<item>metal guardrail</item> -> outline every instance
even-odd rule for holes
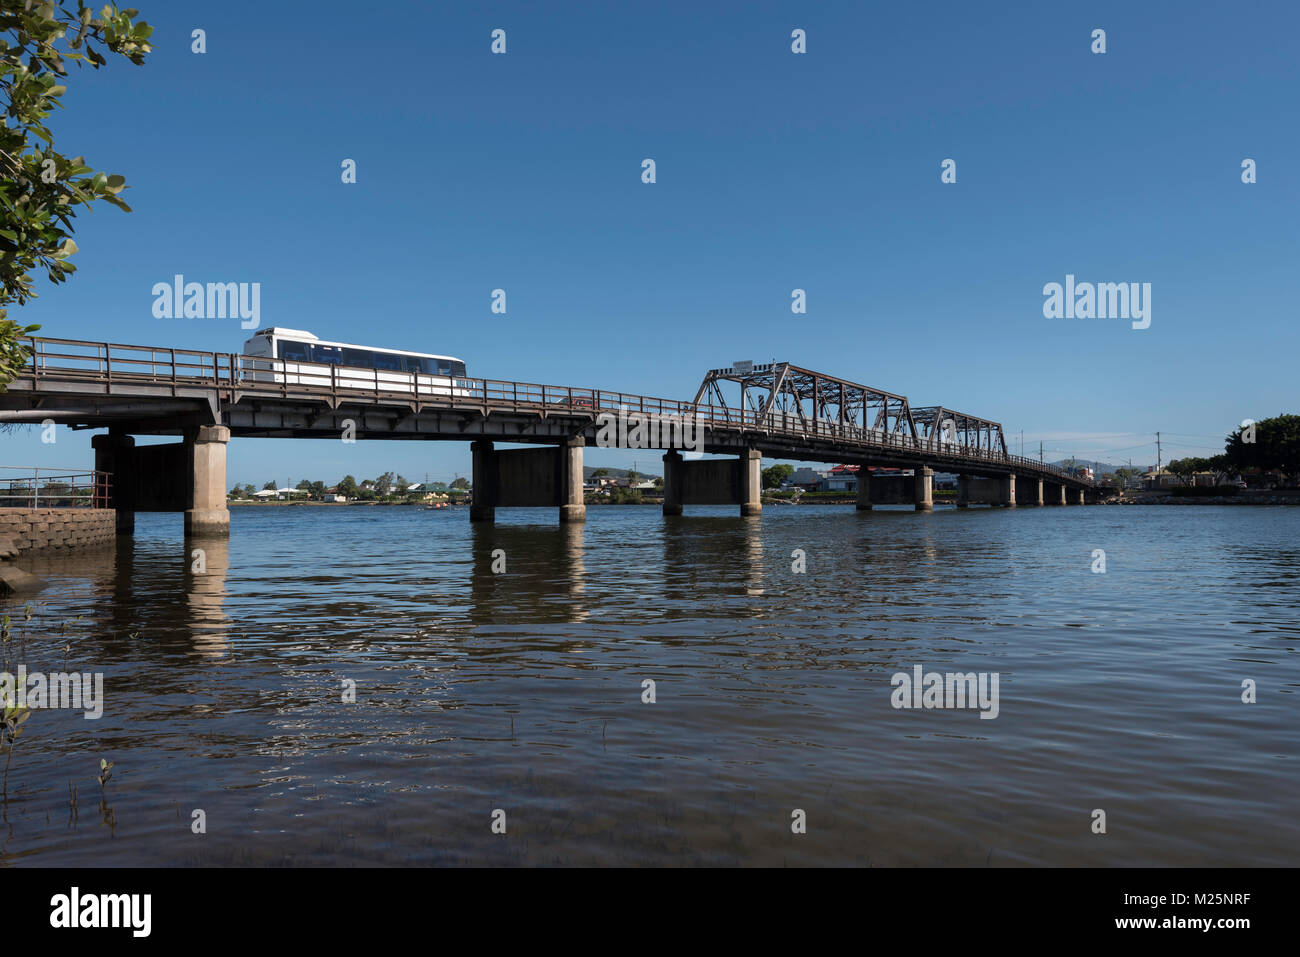
[[[77,471],[55,468],[0,467],[5,472],[21,471],[26,474],[18,476],[0,474],[0,507],[35,508],[61,508],[65,507],[108,508],[110,499],[110,474],[102,471]]]
[[[183,388],[206,387],[289,397],[412,399],[484,412],[499,411],[591,414],[629,412],[696,419],[709,429],[751,431],[799,440],[819,439],[853,443],[869,450],[929,454],[957,468],[964,462],[1013,466],[1083,484],[1090,484],[1060,468],[1016,455],[944,443],[941,438],[915,439],[908,435],[772,411],[765,419],[758,412],[626,393],[532,383],[462,377],[455,378],[377,369],[369,370],[226,353],[37,337],[27,339],[32,354],[23,375],[31,375],[35,389],[48,380],[164,386],[175,396]]]

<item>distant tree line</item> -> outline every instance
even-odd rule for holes
[[[1185,480],[1198,473],[1214,473],[1217,483],[1232,475],[1261,474],[1278,473],[1291,479],[1300,474],[1300,415],[1283,414],[1239,428],[1226,437],[1224,453],[1210,457],[1187,457],[1169,462],[1168,471]]]
[[[293,488],[304,494],[292,496],[294,500],[308,500],[323,501],[337,494],[349,500],[370,501],[402,501],[423,496],[429,493],[441,493],[454,496],[466,493],[470,486],[466,478],[458,478],[449,485],[442,482],[430,482],[415,491],[409,487],[413,484],[403,476],[390,471],[374,479],[364,479],[359,483],[353,475],[346,475],[333,487],[334,491],[322,481],[302,480]],[[252,484],[236,485],[229,491],[229,497],[239,499],[255,497],[257,490]],[[278,491],[279,487],[274,479],[262,486],[262,491]]]

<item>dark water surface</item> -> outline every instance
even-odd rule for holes
[[[558,528],[554,510],[499,510],[496,527],[470,526],[466,509],[258,507],[233,509],[230,543],[205,543],[206,574],[193,574],[178,515],[138,515],[135,540],[71,556],[26,559],[25,567],[49,580],[28,623],[21,602],[5,608],[16,619],[7,659],[34,669],[104,672],[106,711],[98,722],[67,711],[35,711],[13,755],[0,840],[0,862],[46,865],[655,864],[774,865],[1295,865],[1300,849],[1300,708],[1300,508],[1092,507],[857,512],[851,507],[770,507],[756,520],[720,507],[665,521],[656,507],[590,507],[586,527]],[[928,670],[999,673],[1000,715],[989,721],[973,710],[895,710],[889,678],[920,663]],[[101,756],[116,763],[102,800],[95,778]],[[807,834],[791,833],[792,810],[807,812]],[[806,551],[807,574],[792,573],[792,550]],[[491,833],[493,810],[505,811],[507,834]],[[206,813],[207,834],[191,833],[193,810]],[[1106,550],[1107,573],[1091,572],[1095,548]],[[1092,833],[1093,809],[1106,811],[1106,834]],[[642,680],[656,681],[656,703],[642,703]],[[1240,700],[1246,678],[1257,682],[1257,703]],[[342,703],[344,679],[356,681],[356,704]],[[503,549],[507,571],[493,574],[493,550]]]

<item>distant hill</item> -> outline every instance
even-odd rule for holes
[[[614,468],[603,467],[604,473],[613,478],[626,478],[631,470]],[[652,480],[661,477],[657,474],[638,469],[637,473],[642,480]],[[602,468],[598,467],[584,466],[583,473],[584,480],[591,478],[594,472]]]
[[[1091,467],[1098,478],[1106,474],[1113,473],[1119,468],[1128,467],[1122,463],[1118,465],[1080,458],[1076,458],[1073,463],[1079,467]],[[1049,463],[1062,468],[1070,467],[1070,460],[1064,459]],[[1139,470],[1145,469],[1148,463],[1134,461],[1133,468]]]

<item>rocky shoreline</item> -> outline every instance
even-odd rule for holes
[[[1243,506],[1276,505],[1291,506],[1300,505],[1300,497],[1284,494],[1277,495],[1227,496],[1195,496],[1151,495],[1138,498],[1119,498],[1105,500],[1099,504],[1118,505],[1239,505]]]

